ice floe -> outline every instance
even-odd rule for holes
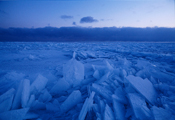
[[[21,67],[15,71],[8,71],[4,65],[0,70],[0,120],[68,120],[128,120],[126,119],[133,120],[137,119],[142,120],[175,120],[175,99],[174,95],[175,91],[175,74],[172,72],[175,67],[174,62],[175,58],[173,52],[165,50],[159,51],[160,55],[157,55],[157,50],[153,51],[155,54],[151,53],[149,49],[145,46],[140,47],[128,43],[127,45],[119,44],[115,45],[98,43],[98,46],[91,44],[87,44],[93,48],[89,51],[84,44],[77,43],[72,45],[64,43],[56,45],[54,48],[49,48],[53,53],[50,55],[44,53],[49,53],[45,47],[50,47],[43,42],[44,46],[40,43],[43,48],[39,51],[32,45],[36,43],[25,44],[24,50],[21,50],[21,56],[16,56],[15,60],[11,60],[17,65]],[[4,58],[4,60],[0,60],[1,65],[6,62],[6,55],[1,54]],[[36,49],[36,51],[30,52],[27,49]],[[136,46],[132,48],[130,45]],[[165,52],[169,52],[168,56]],[[25,61],[26,55],[28,59]],[[12,63],[9,65],[14,67]],[[153,50],[157,48],[156,45]],[[37,54],[38,51],[41,55]],[[29,70],[24,67],[30,68]],[[53,47],[55,43],[51,45]],[[142,49],[146,47],[144,51]]]

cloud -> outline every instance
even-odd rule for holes
[[[76,25],[76,22],[73,22],[72,25]]]
[[[81,18],[80,23],[90,23],[97,22],[99,21],[90,16],[88,16],[86,17]]]
[[[67,15],[63,15],[59,17],[62,19],[72,19],[74,17],[72,16]]]
[[[30,42],[30,41],[34,42],[38,41],[45,42],[69,42],[89,41],[87,42],[96,41],[130,41],[128,42],[136,41],[143,42],[141,41],[154,42],[175,42],[175,28],[161,28],[157,27],[153,28],[133,28],[129,27],[123,28],[110,27],[98,28],[94,28],[74,27],[63,27],[59,28],[53,27],[46,27],[44,28],[7,28],[9,29],[0,28],[0,42],[9,41],[13,41],[24,42],[22,41]]]

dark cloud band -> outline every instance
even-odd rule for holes
[[[152,42],[175,42],[175,28],[128,28],[130,27],[122,28],[111,27],[107,28],[93,28],[73,27],[63,27],[59,28],[51,27],[47,27],[43,28],[34,28],[36,29],[30,28],[12,28],[6,29],[0,28],[0,41],[23,41],[27,42],[34,41],[43,41],[41,42],[50,41],[59,42],[78,41],[76,42],[83,41],[127,41]]]

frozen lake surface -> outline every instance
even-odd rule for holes
[[[101,43],[70,43],[32,42],[21,43],[17,42],[0,42],[0,120],[21,120],[25,119],[30,120],[96,120],[124,120],[129,119],[133,120],[137,119],[168,120],[175,120],[175,43],[121,43],[117,42]]]

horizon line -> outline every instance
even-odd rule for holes
[[[10,29],[15,28],[28,29],[32,29],[45,28],[59,28],[57,29],[62,28],[121,28],[119,29],[124,28],[175,28],[175,27],[160,27],[156,26],[152,27],[132,27],[128,26],[118,27],[114,26],[108,27],[94,27],[88,26],[90,27],[76,26],[66,26],[58,27],[50,26],[46,26],[44,27],[10,27],[6,28],[0,27],[0,29]]]

